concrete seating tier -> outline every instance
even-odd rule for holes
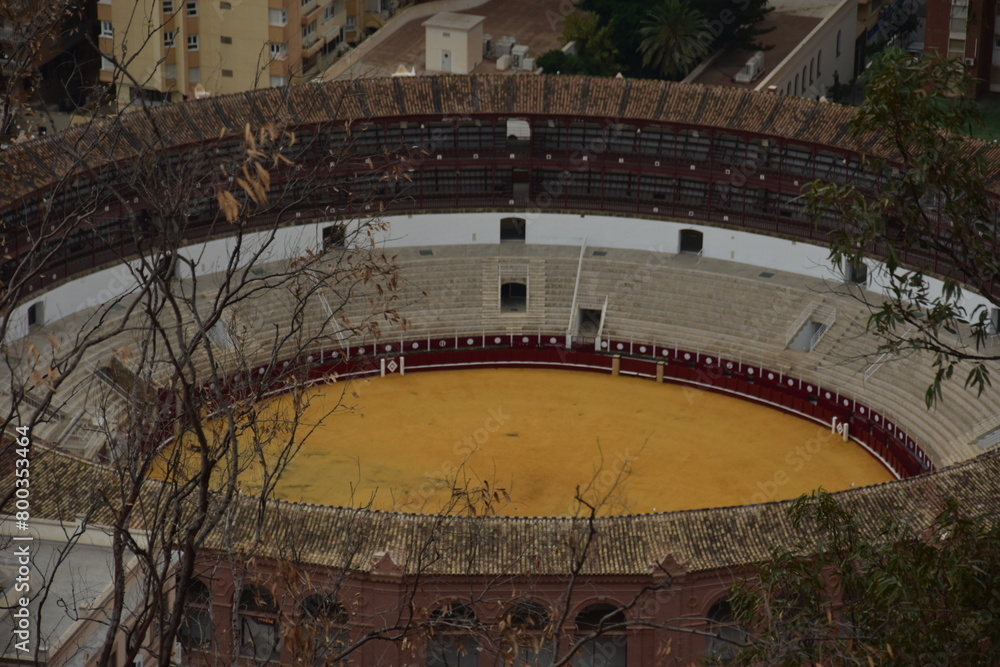
[[[430,254],[415,247],[397,250],[399,288],[390,301],[371,285],[353,285],[353,301],[341,308],[341,286],[326,286],[311,295],[303,308],[295,309],[296,298],[287,285],[260,290],[229,310],[213,334],[213,352],[228,367],[238,364],[248,369],[278,361],[299,351],[372,343],[371,321],[385,340],[476,333],[562,333],[576,326],[570,310],[576,291],[578,308],[601,308],[607,299],[603,339],[638,341],[705,352],[799,376],[869,404],[903,426],[940,466],[977,455],[976,439],[993,428],[998,396],[992,390],[982,399],[956,385],[944,388],[945,404],[934,412],[924,408],[923,395],[933,375],[927,357],[879,360],[876,340],[865,332],[866,306],[843,294],[843,286],[770,270],[764,278],[759,268],[690,256],[612,249],[585,252],[581,265],[579,247],[502,244],[475,246],[435,246]],[[124,407],[123,394],[132,380],[164,384],[171,369],[140,365],[141,322],[135,331],[128,329],[87,350],[77,372],[61,385],[36,435],[77,454],[93,458],[101,448],[100,431],[105,419],[114,425]],[[7,347],[11,370],[20,377],[33,378],[31,371],[46,368],[54,351],[48,336],[79,331],[95,314],[91,310],[57,320]],[[785,348],[788,330],[801,314],[819,302],[837,310],[836,320],[810,353]],[[528,283],[528,306],[526,312],[500,312],[500,276]],[[406,322],[405,326],[371,316],[372,305],[393,307]],[[204,379],[211,367],[205,351],[194,353],[195,372]],[[107,307],[103,331],[116,326],[124,309]],[[207,315],[212,284],[204,278],[199,284]],[[171,326],[194,327],[195,315],[187,312]],[[33,396],[32,380],[25,387]]]

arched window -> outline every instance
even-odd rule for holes
[[[509,282],[501,284],[500,295],[500,306],[501,312],[527,312],[528,294],[527,285],[519,282]]]
[[[799,77],[798,73],[796,73],[794,83],[794,95],[798,96],[799,92]]]
[[[817,76],[821,76],[822,58],[822,52],[821,48],[818,52],[816,59],[816,72]]]
[[[213,624],[211,608],[211,596],[208,586],[198,579],[193,579],[188,586],[183,616],[178,632],[178,638],[183,648],[189,650],[210,650],[213,631]]]
[[[347,629],[348,615],[343,605],[336,601],[335,596],[317,593],[307,596],[302,604],[302,630],[306,646],[311,646],[313,651],[312,662],[316,666],[335,665],[345,665],[346,661],[333,662],[334,658],[341,654],[347,641]]]
[[[430,619],[430,628],[432,635],[428,644],[426,663],[428,667],[479,667],[479,645],[474,633],[478,624],[475,613],[470,607],[458,604],[445,606],[434,611]]]
[[[507,119],[506,124],[507,146],[508,150],[525,150],[530,146],[531,132],[531,127],[529,121],[522,119]]]
[[[625,617],[620,609],[612,605],[603,603],[588,606],[576,616],[577,632],[584,635],[596,635],[596,637],[582,646],[578,655],[572,662],[573,667],[625,667],[627,663],[627,640],[624,630]]]
[[[841,54],[841,32],[843,31],[838,30],[836,41],[836,55],[838,58]]]
[[[261,586],[245,586],[241,589],[238,607],[240,634],[240,655],[251,657],[257,660],[269,660],[278,658],[279,643],[278,608],[271,593]]]
[[[505,664],[521,667],[540,667],[550,664],[554,658],[554,644],[551,634],[550,622],[551,616],[548,610],[538,603],[530,600],[513,604],[504,617],[507,638],[512,644],[512,653],[515,657]]]
[[[707,614],[708,626],[707,630],[712,635],[706,639],[706,657],[717,660],[726,661],[732,659],[738,647],[746,643],[746,631],[734,621],[727,597],[723,597],[712,605]]]
[[[810,59],[810,72],[809,79],[811,85],[814,82],[815,74],[815,59]]]
[[[697,230],[691,229],[684,229],[680,231],[679,244],[680,253],[700,253],[703,249],[703,233]]]

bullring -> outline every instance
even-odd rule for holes
[[[993,429],[991,401],[963,401],[956,392],[954,413],[927,415],[919,399],[925,376],[916,365],[886,364],[868,376],[863,309],[842,296],[858,286],[835,284],[822,247],[833,220],[807,221],[797,198],[805,183],[820,178],[877,187],[879,177],[864,170],[862,155],[879,150],[876,136],[861,144],[847,135],[848,110],[791,98],[649,82],[540,77],[424,77],[328,84],[210,99],[125,117],[120,134],[100,125],[18,147],[1,156],[9,179],[3,217],[20,231],[7,234],[8,261],[0,268],[7,280],[32,259],[22,254],[38,212],[75,214],[89,201],[87,220],[33,282],[32,297],[15,310],[8,342],[49,332],[29,326],[30,308],[54,329],[85,315],[83,294],[114,276],[117,219],[143,211],[140,193],[100,200],[103,183],[128,183],[143,133],[158,133],[171,141],[157,156],[165,163],[237,151],[245,127],[280,117],[299,137],[294,167],[276,168],[271,181],[293,204],[252,221],[262,228],[277,223],[281,245],[268,262],[284,263],[307,247],[321,247],[331,223],[379,212],[388,222],[382,245],[399,250],[399,266],[428,301],[414,300],[406,332],[387,328],[373,363],[368,340],[318,350],[317,368],[364,358],[361,370],[376,374],[380,359],[407,363],[479,363],[584,366],[655,377],[659,361],[667,378],[740,395],[823,421],[845,420],[900,477],[917,477],[843,494],[855,513],[873,520],[887,512],[919,522],[946,496],[955,496],[972,511],[996,513],[996,455],[977,454],[976,439]],[[266,519],[273,541],[261,570],[274,570],[294,543],[294,559],[319,579],[346,572],[340,596],[362,595],[371,606],[400,594],[430,532],[448,549],[422,572],[435,581],[419,598],[427,609],[458,599],[462,582],[510,577],[492,597],[507,600],[530,580],[532,597],[548,605],[571,570],[573,537],[589,524],[584,518],[477,519],[489,539],[470,538],[471,519],[429,517],[280,503]],[[741,507],[597,518],[596,546],[581,567],[590,592],[572,598],[573,617],[600,601],[622,604],[632,592],[669,576],[675,588],[628,613],[701,628],[739,569],[798,537],[779,502]],[[225,229],[211,184],[194,184],[184,204],[193,275],[211,276],[225,256]],[[50,499],[37,510],[44,518],[71,520],[88,499],[95,469],[74,459],[53,457],[37,483]],[[627,664],[648,664],[667,637],[681,660],[705,653],[701,635],[649,629],[627,634]],[[803,312],[838,311],[823,338],[807,353],[786,350],[787,332]],[[296,168],[354,182],[352,191],[315,188],[296,200]],[[574,307],[604,310],[604,327],[596,341],[573,331]],[[522,283],[528,286],[526,310],[502,313],[502,284]],[[217,581],[210,594],[222,628],[236,591],[232,581]],[[698,291],[732,295],[720,312],[685,297]],[[387,181],[378,175],[398,167],[403,152],[408,179]],[[348,143],[358,153],[329,160],[329,147]],[[74,164],[69,148],[91,144],[85,164]],[[920,257],[940,275],[949,275],[946,260]],[[400,650],[393,660],[418,659],[419,648]],[[435,294],[446,293],[455,309],[435,307]],[[65,411],[86,409],[82,390]],[[476,609],[481,621],[497,618],[493,607]],[[435,270],[447,264],[463,269],[452,277]],[[981,148],[995,171],[997,148]],[[238,513],[253,514],[253,501],[244,499]],[[686,289],[657,290],[666,282]],[[995,191],[997,171],[986,175]],[[587,298],[612,295],[605,304]]]

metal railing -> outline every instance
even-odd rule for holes
[[[826,334],[836,321],[836,309],[829,306],[821,306],[814,311],[814,314],[821,311],[824,307],[829,309],[829,314],[823,320],[818,322],[820,326],[810,339],[807,351],[812,351],[825,334]]]
[[[810,301],[800,314],[795,319],[786,331],[784,343],[783,347],[787,347],[792,341],[818,306],[818,302]]]
[[[884,364],[888,362],[890,356],[896,356],[897,352],[894,350],[887,350],[878,357],[866,370],[863,377],[863,382],[866,383]],[[913,329],[907,329],[900,338],[898,342],[901,342],[908,339],[912,330]]]

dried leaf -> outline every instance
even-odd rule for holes
[[[244,190],[254,203],[259,205],[262,203],[259,199],[257,195],[254,187],[243,178],[237,178],[237,184]]]
[[[270,175],[268,171],[259,163],[255,163],[256,168],[259,180],[266,189],[270,189]]]
[[[233,195],[228,191],[223,190],[218,193],[217,198],[222,212],[228,222],[232,222],[236,221],[239,215],[239,204]]]

